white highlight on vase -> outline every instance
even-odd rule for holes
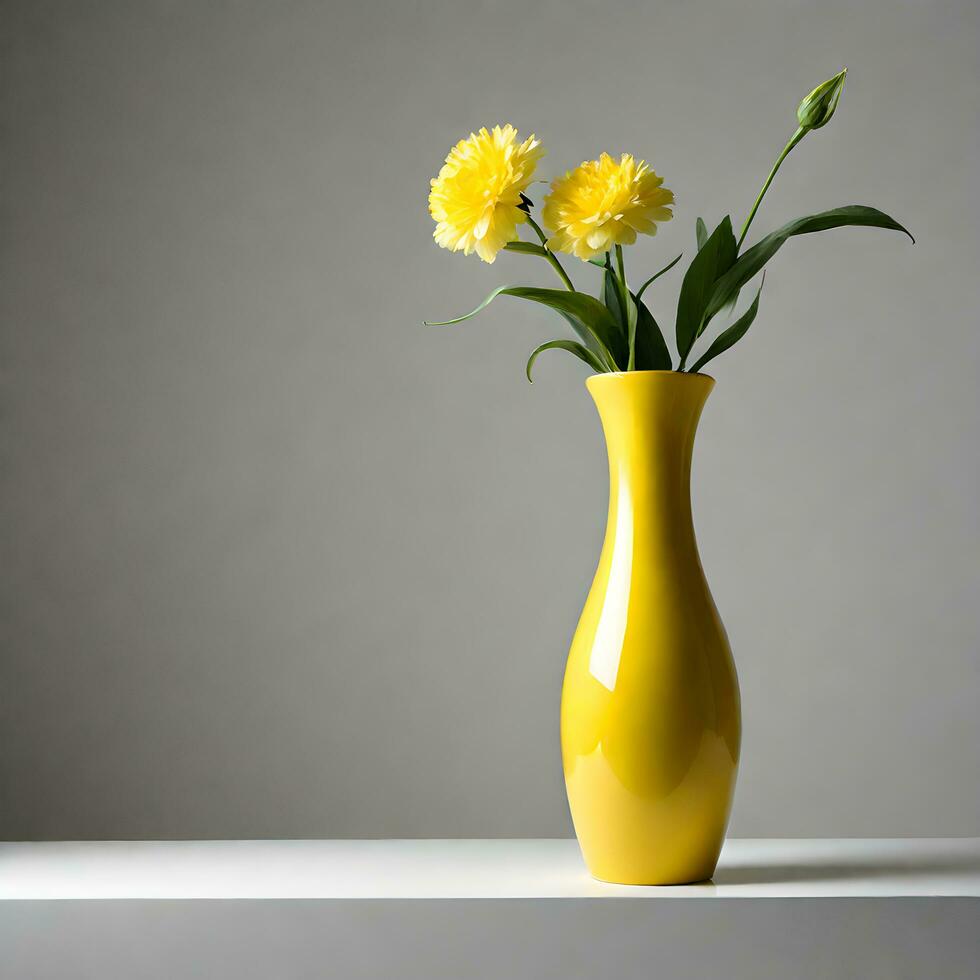
[[[629,484],[624,474],[620,474],[616,511],[616,523],[610,571],[600,617],[593,643],[589,665],[590,673],[611,692],[615,686],[627,624],[631,582],[633,548],[633,507],[629,492]]]

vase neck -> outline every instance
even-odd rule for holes
[[[690,474],[694,440],[699,418],[714,381],[708,377],[674,372],[639,372],[613,375],[599,375],[589,379],[588,386],[600,414],[608,452],[610,479],[610,534],[629,529],[631,536],[651,537],[678,544],[688,540],[693,546],[693,528],[690,499]]]

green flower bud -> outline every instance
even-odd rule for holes
[[[842,91],[847,70],[845,68],[838,74],[818,86],[802,100],[798,107],[797,116],[800,127],[804,130],[814,130],[820,128],[830,121],[837,106]]]

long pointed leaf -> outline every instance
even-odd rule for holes
[[[610,253],[606,251],[604,259],[604,270],[602,296],[603,302],[617,321],[626,339],[627,362],[626,370],[635,370],[635,352],[637,309],[634,296],[630,293],[627,300],[627,309],[623,311],[623,301],[624,291],[618,275],[612,265]]]
[[[619,325],[605,306],[596,299],[583,293],[564,290],[522,286],[501,286],[494,290],[482,303],[469,313],[446,321],[425,321],[425,325],[432,326],[451,325],[465,321],[475,316],[487,307],[497,296],[506,295],[529,300],[552,308],[561,314],[591,350],[604,362],[609,364],[611,370],[619,370],[618,365],[625,362],[625,344],[621,338]]]
[[[598,359],[605,365],[604,370],[611,371],[618,371],[619,369],[613,355],[601,340],[595,330],[579,318],[561,310],[556,310],[569,325],[572,329],[584,342],[586,347],[595,354]]]
[[[626,356],[625,339],[621,334],[618,324],[605,306],[596,299],[584,293],[555,289],[528,287],[508,287],[504,294],[526,299],[549,307],[562,314],[587,346],[603,360],[607,362],[612,370],[619,370],[618,365],[624,362]]]
[[[605,262],[601,293],[601,300],[612,315],[618,327],[618,340],[615,348],[620,365],[625,362],[628,369],[630,323],[629,325],[630,311],[623,311],[622,294],[618,278],[612,266],[608,251],[605,256]]]
[[[632,293],[631,297],[632,303],[636,310],[636,319],[634,327],[634,370],[670,370],[672,366],[672,359],[661,329],[648,308],[642,302],[639,293]],[[607,252],[603,285],[603,298],[610,311],[618,318],[619,322],[623,322],[621,294],[616,276]],[[681,256],[680,256],[657,274],[659,276],[675,264]],[[629,329],[628,319],[625,328]]]
[[[733,310],[737,304],[740,293],[740,289],[738,289],[729,298],[719,312],[720,313],[725,313]]]
[[[697,246],[699,251],[703,248],[708,238],[708,232],[704,221],[700,216],[696,220],[696,236]]]
[[[627,322],[622,307],[622,297],[618,285],[618,281],[611,265],[607,265],[603,276],[601,298],[604,304],[616,320],[625,336],[627,327]]]
[[[678,302],[676,325],[676,343],[678,352],[683,361],[711,317],[705,313],[717,279],[729,270],[735,261],[737,249],[730,218],[726,216],[715,229],[692,261],[684,277]]]
[[[672,358],[659,325],[648,308],[638,297],[633,296],[637,309],[635,348],[635,369],[640,370],[670,370],[672,366]]]
[[[423,321],[423,325],[428,326],[441,326],[458,324],[474,317],[485,309],[498,296],[504,293],[510,287],[502,286],[495,289],[475,308],[471,311],[458,317],[445,321]]]
[[[706,313],[707,319],[726,306],[737,293],[739,289],[759,272],[789,238],[844,226],[869,226],[901,231],[914,240],[910,232],[889,215],[867,206],[851,205],[794,220],[767,236],[743,253],[729,270],[720,277],[714,287]]]
[[[684,255],[682,253],[664,267],[657,272],[642,284],[635,294],[637,300],[641,297],[646,288],[676,265]]]
[[[557,349],[565,350],[573,354],[590,366],[598,373],[607,373],[609,369],[597,358],[595,354],[583,345],[574,341],[564,340],[555,340],[540,345],[531,353],[526,366],[526,374],[529,382],[533,383],[531,372],[534,363],[539,355],[546,350]]]
[[[628,359],[627,370],[635,370],[636,342],[636,333],[638,314],[638,310],[633,294],[627,291],[625,295],[625,301],[627,305],[627,318],[628,348],[629,352]]]
[[[697,373],[707,363],[728,349],[744,336],[754,320],[759,309],[759,299],[764,281],[764,275],[763,280],[752,303],[743,315],[733,324],[721,333],[690,369],[691,373]]]

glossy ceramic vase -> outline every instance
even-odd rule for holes
[[[727,637],[705,580],[696,545],[690,499],[690,474],[695,433],[703,406],[715,382],[708,376],[662,371],[594,375],[586,383],[600,414],[607,446],[610,476],[608,522],[598,568],[568,655],[561,702],[561,737],[565,783],[575,828],[587,866],[596,879],[629,884],[675,884],[711,878],[724,839],[736,776],[740,743],[740,705],[737,678]]]

